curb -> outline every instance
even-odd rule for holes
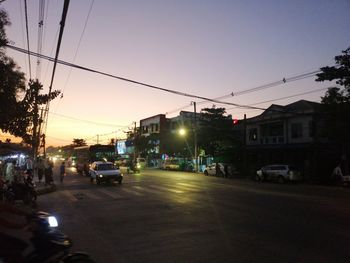
[[[53,185],[43,187],[39,188],[37,188],[37,195],[41,195],[53,192],[57,189],[56,185],[53,184]]]

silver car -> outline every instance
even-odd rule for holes
[[[106,162],[98,161],[93,163],[92,163],[89,170],[90,178],[90,179],[92,183],[95,178],[97,184],[99,184],[102,182],[118,181],[119,184],[121,184],[123,179],[123,175],[121,174],[120,170],[115,167],[112,162]]]
[[[273,165],[268,165],[263,167],[259,170],[257,171],[255,176],[255,180],[260,181],[276,181],[280,183],[283,183],[289,181],[294,182],[303,180],[303,178],[300,172],[295,166],[282,164],[277,164]]]

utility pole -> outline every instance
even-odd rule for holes
[[[96,144],[99,144],[99,134],[97,134],[97,139]]]
[[[244,161],[244,172],[247,173],[247,148],[246,150],[247,146],[247,121],[246,114],[244,114],[244,129],[243,127],[244,132],[243,136],[244,150],[244,157],[243,155]]]
[[[134,123],[134,135],[133,133],[134,141],[134,152],[133,161],[135,165],[136,162],[136,147],[135,143],[136,137],[136,120]]]
[[[198,160],[197,143],[197,119],[196,106],[196,102],[193,101],[194,111],[194,146],[195,168],[195,172],[198,172]]]
[[[39,135],[40,130],[39,115],[38,110],[39,112],[38,105],[38,100],[40,85],[38,81],[35,81],[30,84],[32,89],[34,90],[33,98],[34,102],[33,109],[33,121],[32,140],[32,152],[34,164],[36,161],[36,159],[38,151],[39,142],[40,134]]]

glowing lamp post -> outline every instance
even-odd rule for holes
[[[185,136],[186,132],[187,131],[183,128],[182,127],[179,131],[179,133],[181,136]]]

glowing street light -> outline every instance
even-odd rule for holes
[[[179,131],[179,133],[182,137],[183,136],[186,134],[186,130],[183,128],[182,127]]]

